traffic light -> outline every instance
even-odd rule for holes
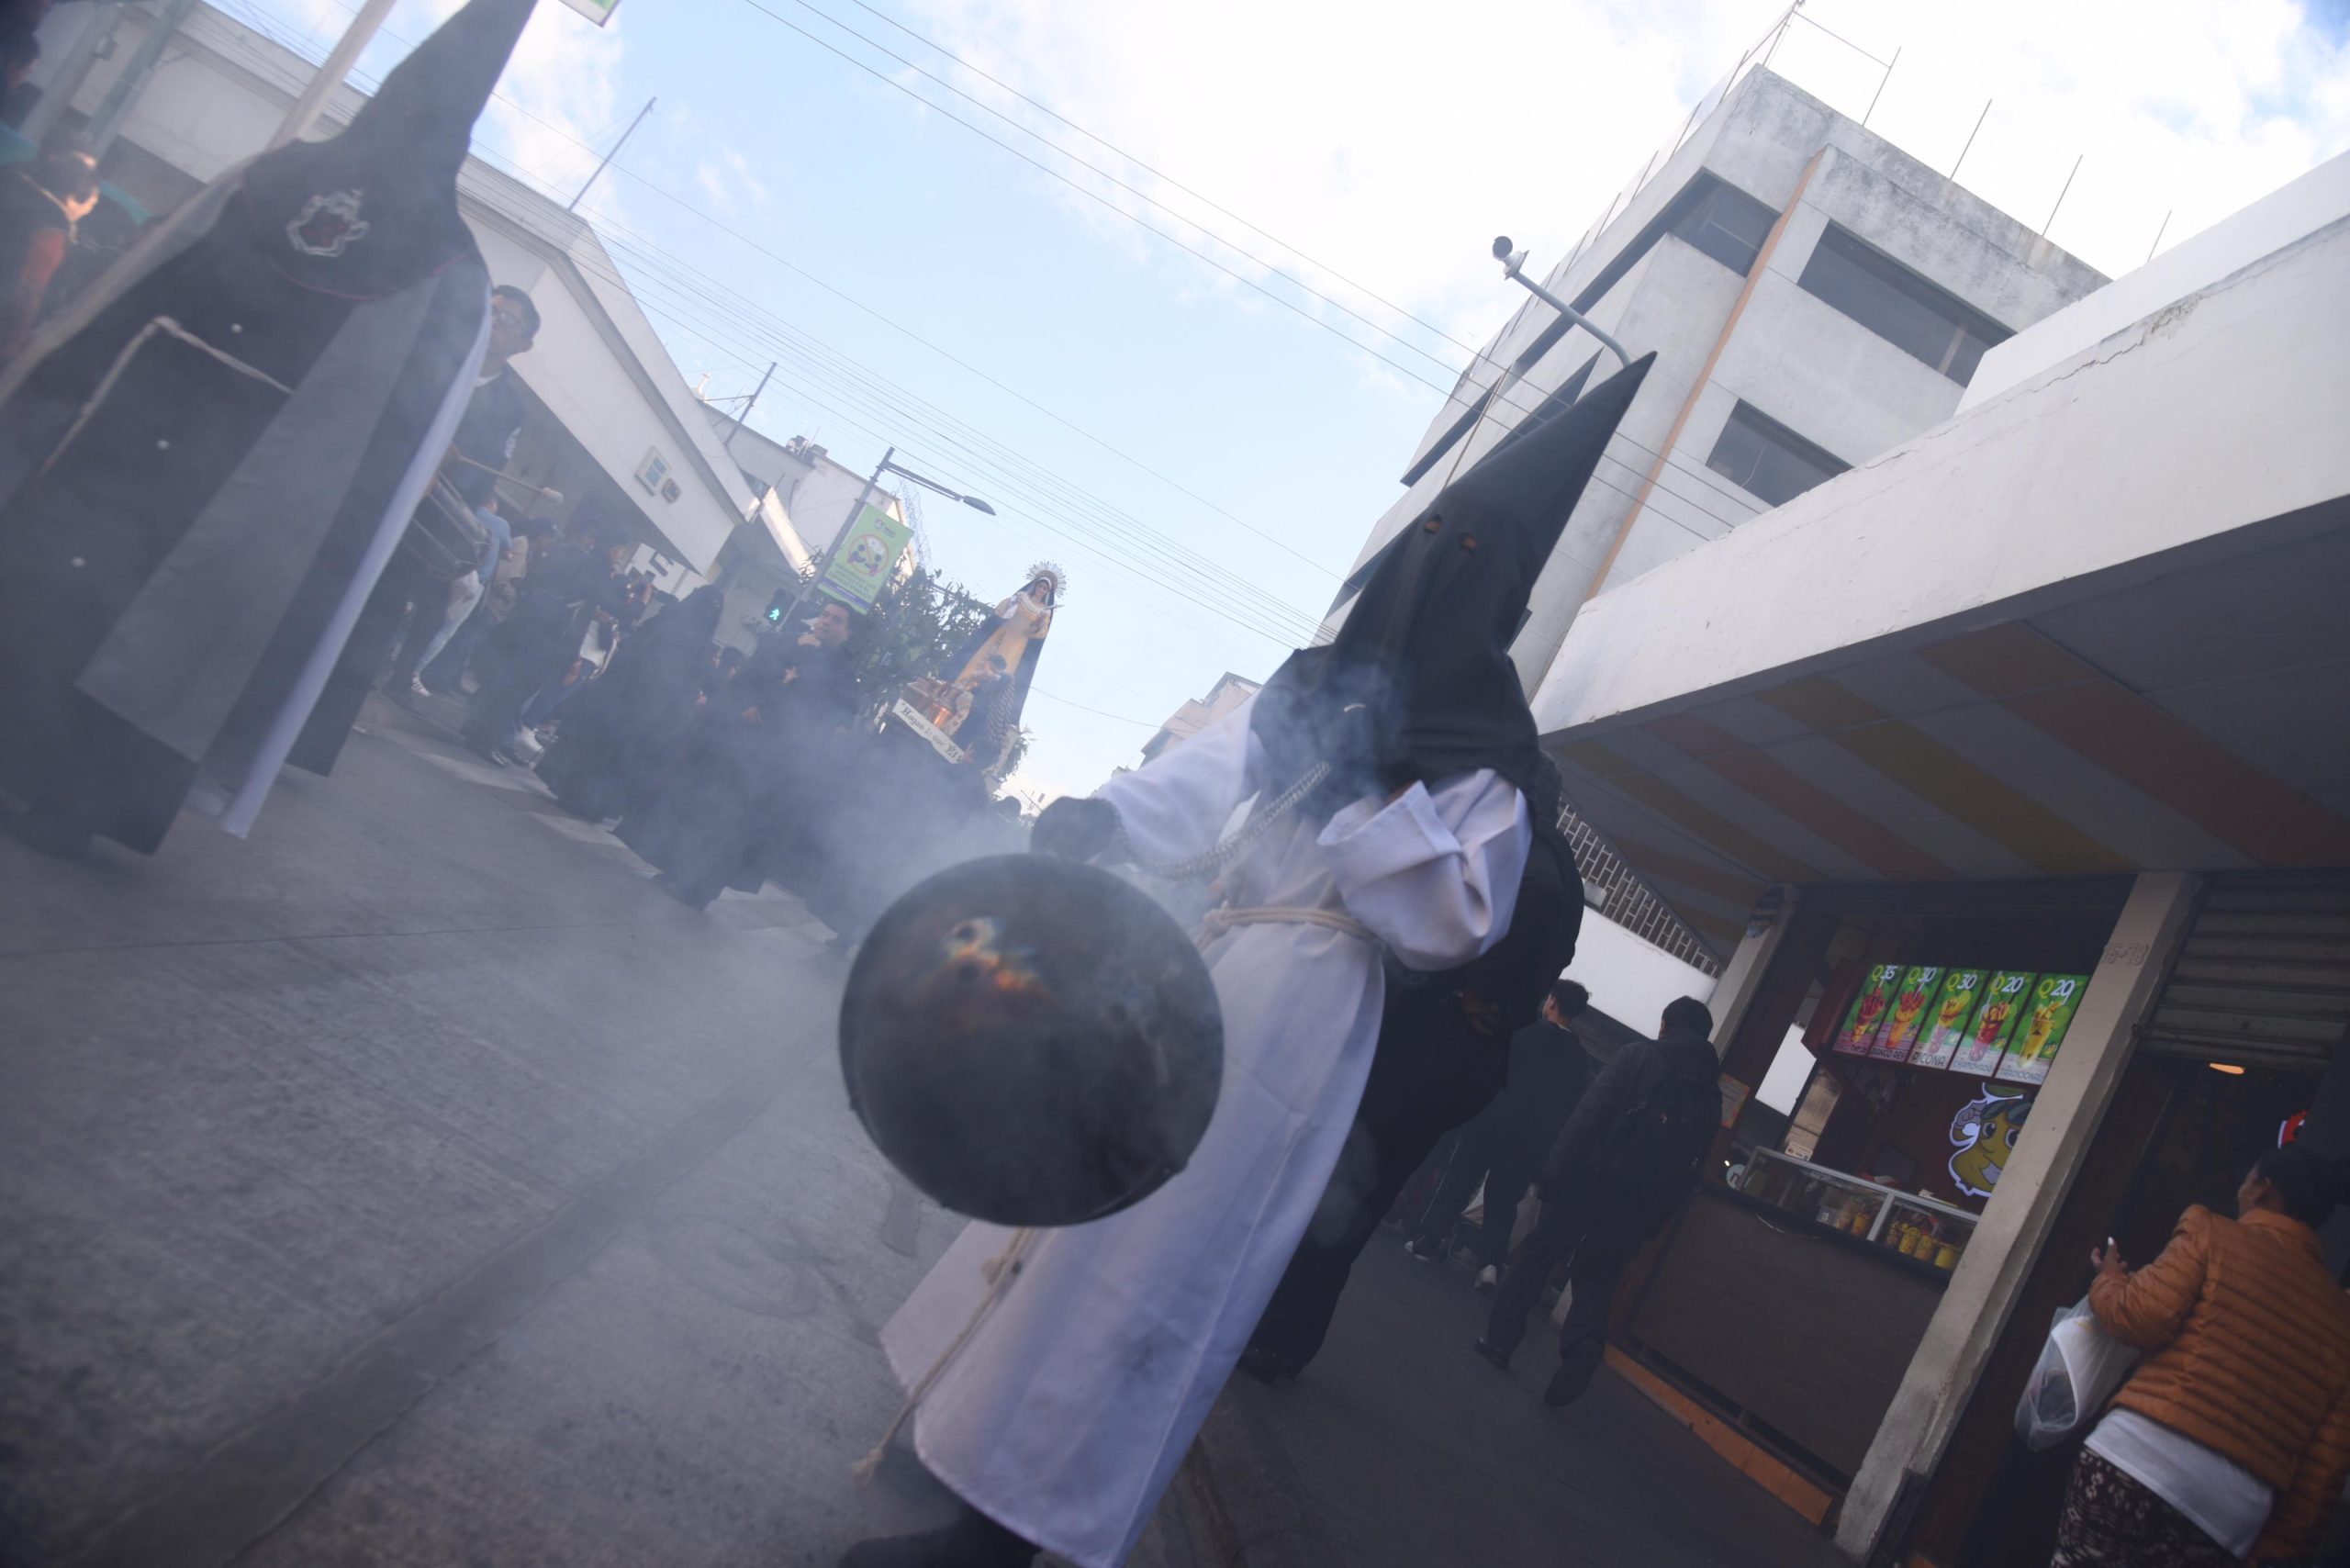
[[[766,620],[771,625],[780,625],[794,596],[793,590],[786,588],[776,590],[766,611]]]

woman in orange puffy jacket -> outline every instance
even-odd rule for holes
[[[2103,1329],[2146,1352],[2087,1439],[2070,1483],[2052,1568],[2212,1568],[2246,1562],[2299,1561],[2308,1557],[2350,1467],[2350,1303],[2326,1267],[2315,1227],[2350,1195],[2350,1166],[2292,1145],[2263,1157],[2239,1188],[2235,1220],[2190,1206],[2160,1257],[2133,1273],[2109,1247],[2095,1251],[2090,1306]]]

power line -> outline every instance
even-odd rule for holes
[[[610,168],[831,295],[997,389],[1012,397],[1138,470],[1335,580],[1342,575],[1033,398],[967,361],[796,263],[652,180],[616,162]],[[593,155],[598,150],[502,93],[491,95],[499,103]],[[294,47],[264,24],[256,24],[259,30],[272,35],[283,47]],[[356,8],[343,0],[330,0],[338,8],[351,13]],[[386,28],[381,35],[404,45],[409,42]]]
[[[1182,241],[1181,238],[1166,232],[1136,217],[1105,197],[965,119],[947,112],[914,93],[900,82],[756,3],[756,0],[744,0],[744,4],[857,68],[867,73],[892,88],[922,103],[979,136],[1072,188],[1107,207],[1134,223],[1180,249],[1232,277],[1237,281],[1337,336],[1345,343],[1371,355],[1382,363],[1416,382],[1444,394],[1448,404],[1456,399],[1454,390],[1432,381],[1390,356],[1380,353],[1375,348],[1357,341],[1337,327]],[[1046,407],[948,352],[867,304],[804,269],[789,262],[758,241],[714,218],[706,211],[696,207],[639,174],[615,163],[613,168],[662,197],[689,212],[721,231],[749,246],[767,258],[787,268],[850,305],[1041,412],[1202,503],[1209,507],[1261,538],[1274,544],[1333,577],[1338,576],[1260,530],[1258,529],[1222,508],[1192,491],[1149,467]],[[1491,353],[1478,349],[1471,351],[1475,355],[1475,362],[1494,364],[1502,371],[1502,375],[1496,378],[1495,384],[1484,394],[1489,399],[1525,416],[1536,410],[1525,403],[1516,400],[1511,394],[1516,388],[1505,388],[1502,384],[1512,372],[1509,367],[1504,366]],[[1659,468],[1670,468],[1701,481],[1700,483],[1707,485],[1708,488],[1717,490],[1742,506],[1744,504],[1742,498],[1733,496],[1705,476],[1686,465],[1674,461],[1670,455],[1662,455],[1626,436],[1618,438],[1637,450],[1648,453],[1652,458],[1660,458]],[[1679,500],[1700,514],[1725,527],[1736,526],[1736,523],[1746,520],[1745,516],[1736,520],[1725,519],[1698,501],[1663,483],[1661,476],[1654,478],[1650,486],[1653,491]],[[1413,352],[1433,360],[1434,356],[1427,354],[1425,352],[1363,318],[1349,308],[1275,269],[1277,274],[1294,284],[1309,295],[1382,331],[1382,333],[1412,349]],[[501,95],[495,95],[499,100],[522,115],[577,145],[582,145],[565,129]],[[1080,165],[1097,173],[1104,173],[1106,177],[1116,178],[1079,159],[1024,127],[1018,127],[1016,121],[1006,121],[1081,164]],[[1616,486],[1595,476],[1594,481],[1604,488],[1633,498],[1633,492],[1624,490],[1620,486]],[[1460,342],[1432,324],[1420,320],[1417,317],[1410,318],[1457,345]],[[1006,118],[976,99],[971,99],[968,94],[963,94],[949,84],[940,83],[948,87],[948,90],[957,92],[958,94],[991,114],[997,114],[999,118]],[[878,45],[872,45],[890,57],[908,64],[919,72],[922,68]],[[870,44],[872,42],[835,20],[834,25]],[[1668,521],[1687,528],[1686,524],[1664,513]],[[620,227],[610,218],[603,219],[609,227]],[[1452,368],[1438,359],[1435,362],[1449,371]],[[1249,253],[1236,246],[1229,247],[1247,256]],[[922,73],[932,80],[939,80],[927,71]],[[1249,259],[1263,264],[1259,258],[1249,255]],[[1229,245],[1230,242],[1218,237],[1218,242]],[[1153,205],[1161,206],[1163,210],[1171,210],[1154,201]],[[1635,466],[1629,464],[1622,464],[1628,469]],[[1259,628],[1250,628],[1264,634]],[[804,3],[804,0],[795,0],[795,3]],[[1468,372],[1460,373],[1464,378]],[[1214,609],[1213,606],[1205,606],[1203,608]],[[395,41],[405,41],[395,38]],[[1621,465],[1622,460],[1615,459]],[[1193,227],[1199,227],[1196,223],[1192,224]],[[1294,252],[1303,255],[1303,252]],[[335,0],[340,5],[341,0]],[[1147,196],[1142,197],[1150,200]],[[1474,363],[1472,363],[1472,369],[1474,368]],[[1690,530],[1692,532],[1695,532],[1695,530]]]
[[[1386,299],[1317,260],[1295,245],[1178,181],[1173,180],[1111,141],[974,65],[919,32],[896,21],[863,0],[851,1],[945,58],[988,81],[1131,163],[1229,218],[1424,330],[1472,355],[1472,364],[1467,369],[1458,370],[1444,359],[1422,348],[1337,299],[1239,246],[1113,173],[1076,155],[1065,147],[913,62],[851,28],[807,0],[791,0],[795,4],[827,21],[845,33],[913,71],[1004,123],[1171,217],[1211,236],[1221,244],[1268,270],[1309,296],[1338,310],[1450,374],[1465,378],[1481,364],[1491,364],[1504,372],[1494,384],[1497,388],[1510,372],[1491,353],[1460,339],[1443,327]],[[1293,310],[1297,307],[1166,231],[1144,222],[1112,201],[957,116],[939,110],[945,117],[1102,204],[1142,228]],[[939,107],[894,79],[778,15],[755,0],[743,0],[744,4],[935,111]],[[1447,392],[1447,404],[1453,400],[1455,390],[1436,385],[1306,312],[1299,311],[1349,343],[1435,390]],[[1639,447],[1666,465],[1742,504],[1744,498],[1733,496],[1702,474],[1652,449]],[[1536,410],[1511,398],[1506,392],[1496,392],[1494,400],[1524,416]],[[1700,504],[1657,480],[1653,487],[1707,512]],[[1708,511],[1718,521],[1725,521]]]
[[[1091,707],[1070,700],[1032,685],[1029,689],[1033,693],[1095,715],[1156,731],[1165,726],[1160,722],[1138,719]]]
[[[1199,560],[1164,543],[1156,533],[1129,520],[1107,522],[1113,533],[1124,532],[1131,543],[1157,554],[1156,569],[1125,560],[1115,545],[1094,543],[1089,546],[1106,560],[1128,571],[1146,583],[1169,592],[1279,645],[1293,645],[1303,635],[1309,635],[1313,622],[1305,612],[1264,593],[1248,582],[1212,566],[1203,568]],[[1047,503],[1038,508],[1052,512],[1069,526],[1047,529],[1072,543],[1087,545],[1083,533],[1104,520],[1072,517],[1061,506],[1091,507],[1108,510],[1105,505],[1044,469],[973,431],[970,438],[993,451],[996,464],[1010,464],[1015,472],[1025,468],[1033,476],[1028,482],[1059,489],[1061,507]],[[694,269],[671,258],[645,241],[646,251],[637,256],[638,263],[666,278],[669,288],[705,308],[730,318],[738,318],[745,309],[756,313],[758,308],[736,295],[732,305],[712,298],[709,292],[710,281],[703,277],[701,285],[674,275],[678,270],[700,278]],[[639,293],[609,266],[596,266],[575,253],[573,263],[632,295]],[[867,386],[860,394],[868,401],[878,397],[885,401],[881,411],[895,419],[906,419],[903,409],[886,403],[892,392],[901,398],[912,397],[882,381],[878,395]],[[478,192],[489,208],[526,227],[534,227],[528,213],[511,209]],[[1227,602],[1205,599],[1162,574],[1170,571],[1189,575],[1198,589],[1225,598]],[[797,349],[801,355],[831,354],[855,371],[856,363],[811,339],[806,342],[815,344],[815,353],[803,347]],[[970,447],[924,422],[924,427],[953,447],[968,453]],[[819,358],[815,367],[818,374],[838,377],[842,373],[838,366],[824,366]],[[913,399],[938,418],[952,420],[943,411]],[[707,335],[707,322],[693,330],[709,343],[716,342]],[[608,217],[604,225],[626,234],[628,230]],[[265,66],[272,63],[246,50],[247,58]],[[559,135],[568,135],[560,128],[540,119]],[[772,330],[792,333],[778,323]],[[740,319],[730,319],[729,324],[740,328]],[[654,258],[666,263],[666,272]],[[519,178],[528,172],[514,170]]]

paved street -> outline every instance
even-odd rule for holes
[[[874,1528],[928,1520],[944,1505],[910,1464],[861,1489],[848,1474],[896,1405],[874,1330],[953,1228],[885,1173],[845,1107],[830,1025],[844,965],[792,901],[726,899],[704,918],[666,901],[608,836],[551,812],[536,788],[420,734],[361,737],[331,781],[289,773],[250,844],[185,820],[156,862],[103,851],[84,867],[53,866],[0,839],[0,1536],[8,1563],[814,1564]]]
[[[844,1103],[830,1024],[845,965],[794,900],[730,896],[699,916],[666,900],[610,835],[556,812],[532,778],[476,762],[412,716],[377,702],[331,781],[289,773],[249,844],[186,820],[154,862],[110,852],[64,867],[0,844],[0,1565],[771,1568],[829,1563],[848,1540],[944,1517],[946,1497],[902,1455],[863,1488],[848,1473],[897,1407],[874,1330],[955,1229],[881,1167]],[[1464,1288],[1387,1260],[1384,1237],[1311,1379],[1275,1396],[1243,1389],[1211,1425],[1209,1462],[1183,1475],[1136,1568],[1454,1562],[1821,1562],[1824,1545],[1612,1378],[1566,1420],[1467,1357],[1474,1310]]]

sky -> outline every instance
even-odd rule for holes
[[[566,200],[648,98],[655,107],[584,203],[690,384],[738,398],[780,364],[750,423],[778,439],[804,433],[860,471],[894,445],[900,461],[996,507],[995,518],[917,494],[930,560],[986,599],[1013,592],[1034,561],[1057,561],[1070,577],[1024,721],[1034,735],[1015,787],[1039,796],[1090,790],[1225,670],[1260,678],[1313,630],[1462,364],[1521,302],[1487,252],[1507,231],[1547,270],[1784,11],[1767,0],[1502,0],[1460,6],[1222,0],[1137,7],[1052,0],[624,0],[605,29],[544,0],[476,138],[476,149]],[[1771,67],[1940,170],[2028,224],[2108,274],[2122,274],[2350,145],[2350,1],[1812,0],[1781,29]],[[341,0],[216,0],[319,58],[352,14]],[[455,1],[402,0],[360,71],[377,77]]]

